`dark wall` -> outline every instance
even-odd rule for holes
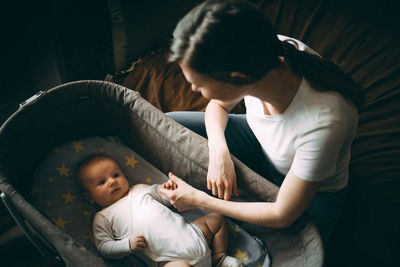
[[[84,79],[104,79],[105,75],[113,70],[111,33],[106,0],[63,0],[47,1],[10,1],[2,7],[6,14],[1,17],[2,47],[2,67],[0,85],[0,122],[2,122],[17,108],[19,103],[40,90],[45,90],[66,82]]]
[[[85,79],[104,79],[105,75],[113,72],[113,65],[110,23],[106,0],[59,0],[25,1],[8,1],[1,4],[2,14],[0,18],[1,45],[0,91],[0,125],[18,108],[19,104],[39,91],[49,89],[66,82]],[[14,225],[14,224],[1,201],[0,206],[0,235]]]

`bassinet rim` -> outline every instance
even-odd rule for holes
[[[119,88],[118,90],[126,91],[128,90],[135,94],[134,102],[139,101],[143,101],[143,103],[148,103],[140,97],[140,94],[120,85],[109,82],[94,80],[83,80],[81,81],[76,81],[64,84],[51,89],[47,91],[44,95],[48,95],[48,94],[59,90],[65,88],[83,85],[92,86],[96,87],[97,86],[101,88],[106,87],[116,89],[114,88]],[[16,112],[12,114],[0,128],[0,140],[1,140],[3,132],[12,120],[17,117],[19,113],[24,112],[24,110],[38,102],[40,100],[33,102],[29,103],[16,111]],[[321,243],[320,257],[317,257],[317,262],[315,266],[322,265],[323,259],[323,251]],[[69,258],[70,255],[62,255],[62,256],[66,262],[74,262],[75,258]],[[308,246],[307,242],[311,242],[309,240],[305,242],[301,237],[300,240],[305,251],[307,251]],[[242,163],[234,158],[235,165],[240,169],[244,168]],[[12,188],[11,193],[23,198],[17,190]],[[64,238],[66,238],[73,242],[75,242],[73,238],[64,233],[61,234],[68,236]],[[2,190],[4,180],[3,177],[0,181],[0,190]],[[315,227],[310,219],[308,222],[308,226],[312,228]],[[318,235],[317,233],[315,242],[317,247],[320,240],[318,240]],[[133,112],[134,103],[132,103],[130,107],[130,111]],[[3,167],[0,161],[0,172],[3,172]],[[3,174],[8,184],[7,174]],[[24,204],[31,205],[26,199]],[[198,167],[201,167],[202,163],[198,163]],[[199,136],[195,138],[197,140],[202,137]],[[153,106],[153,111],[157,109]],[[160,114],[163,112],[156,110]],[[13,187],[10,181],[9,185]],[[50,222],[46,219],[48,223],[53,224]],[[305,254],[309,255],[312,253],[307,253]],[[51,226],[56,227],[55,224]],[[306,263],[307,259],[304,260]],[[6,194],[10,192],[9,190]],[[96,266],[98,263],[96,261]]]

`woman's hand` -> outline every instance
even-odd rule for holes
[[[143,235],[131,235],[129,239],[129,243],[130,249],[132,252],[139,251],[143,250],[146,246],[146,244],[145,239]]]
[[[181,179],[171,173],[169,173],[170,180],[162,185],[159,192],[165,195],[170,199],[171,206],[172,205],[180,211],[191,210],[189,209],[199,208],[199,204],[203,198],[208,195],[204,192],[196,189],[185,182]]]
[[[226,200],[230,200],[232,193],[236,196],[238,196],[236,179],[236,175],[233,162],[231,158],[230,154],[228,150],[215,149],[210,151],[209,164],[207,178],[207,188],[211,191],[213,195]]]

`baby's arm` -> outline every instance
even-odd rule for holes
[[[130,246],[130,236],[120,240],[114,240],[114,236],[111,228],[106,218],[102,215],[96,214],[94,218],[92,228],[96,247],[100,254],[105,257],[114,259],[121,258],[131,253],[132,253]]]
[[[154,184],[150,186],[148,190],[148,194],[154,199],[159,202],[165,205],[166,206],[171,206],[169,198],[164,195],[160,193],[160,188],[166,185],[169,182],[166,182],[161,185],[159,184]]]

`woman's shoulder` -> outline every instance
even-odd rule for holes
[[[310,85],[305,80],[304,86],[304,90],[302,100],[302,106],[305,110],[305,114],[315,121],[325,122],[326,123],[339,122],[343,124],[347,121],[354,122],[358,119],[358,111],[356,107],[351,100],[347,99],[337,92],[327,91],[317,91]]]

